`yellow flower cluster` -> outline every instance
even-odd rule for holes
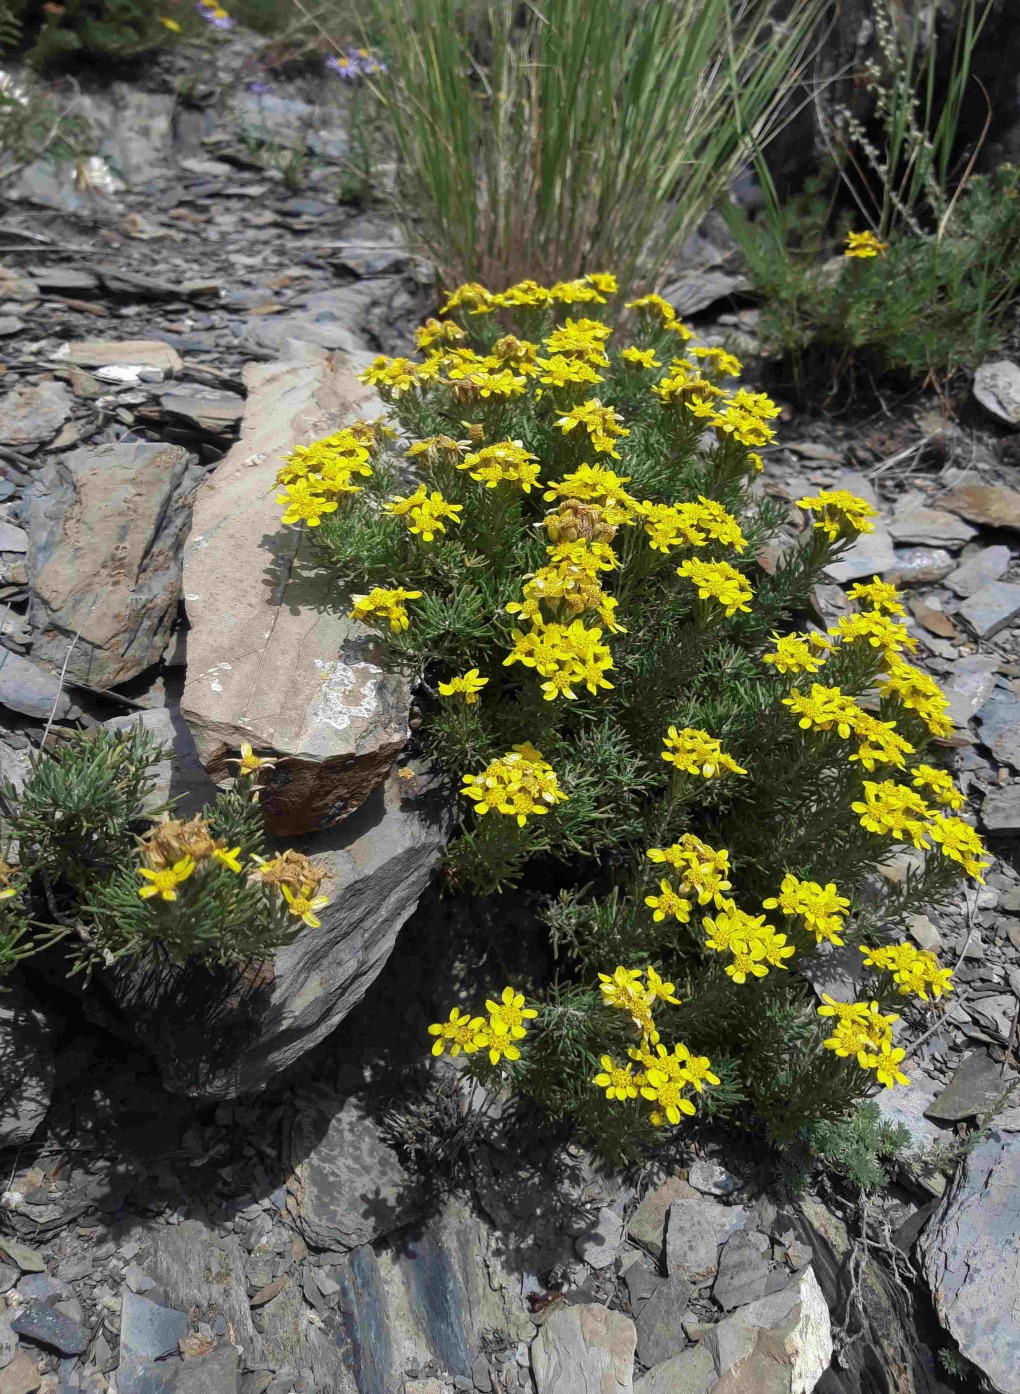
[[[352,483],[352,476],[370,477],[373,472],[369,462],[372,445],[385,435],[393,434],[381,424],[359,421],[307,446],[299,446],[287,455],[277,474],[277,481],[284,489],[275,502],[286,506],[281,522],[288,524],[305,522],[311,527],[318,526],[323,515],[336,510],[339,496],[360,492],[362,486]]]
[[[520,661],[525,667],[535,668],[545,680],[541,685],[545,700],[550,701],[560,697],[575,701],[577,694],[574,687],[584,685],[593,696],[600,689],[611,689],[613,685],[605,678],[605,673],[613,668],[611,651],[602,641],[602,629],[586,627],[580,618],[568,625],[557,622],[547,624],[540,620],[534,621],[530,633],[513,629],[514,646],[504,663],[506,667]]]
[[[568,797],[559,787],[556,775],[538,750],[529,743],[514,746],[510,752],[491,762],[480,775],[465,775],[461,792],[473,801],[476,813],[480,816],[492,811],[516,818],[518,826],[524,827],[529,816],[546,814],[556,803],[565,801]]]
[[[377,618],[386,621],[393,633],[399,633],[409,628],[409,619],[406,608],[406,601],[421,599],[422,592],[410,590],[398,586],[393,588],[374,587],[367,595],[353,595],[354,606],[350,613],[349,618],[364,621],[371,621]]]
[[[734,759],[723,751],[720,742],[701,729],[670,727],[664,741],[663,760],[673,765],[678,772],[697,775],[707,779],[716,778],[725,773],[746,774],[746,770],[739,766]]]
[[[685,833],[679,841],[667,848],[652,848],[647,850],[647,857],[653,862],[670,866],[680,877],[679,895],[696,899],[700,905],[713,903],[721,910],[726,902],[723,892],[731,889],[729,855],[727,850],[714,850],[694,834]]]
[[[900,595],[895,586],[890,583],[884,582],[878,576],[874,576],[870,582],[856,582],[847,593],[850,600],[864,601],[873,610],[903,617],[906,613],[901,601]]]
[[[854,802],[851,806],[865,829],[876,834],[893,836],[897,841],[910,841],[917,849],[929,849],[929,839],[936,844],[943,855],[961,864],[968,875],[983,883],[982,873],[990,864],[985,858],[985,849],[980,836],[972,826],[963,820],[932,809],[915,789],[888,780],[881,782],[864,781],[864,800]]]
[[[383,505],[383,511],[397,517],[404,518],[411,533],[420,536],[423,542],[429,543],[434,540],[436,533],[446,533],[445,519],[459,525],[463,506],[450,503],[436,490],[429,492],[424,484],[420,484],[413,493],[407,496],[396,495]]]
[[[896,700],[902,706],[917,713],[931,734],[938,738],[945,738],[953,733],[953,722],[948,715],[949,703],[936,682],[930,675],[896,656],[886,662],[886,672],[878,678],[877,689],[880,697]]]
[[[506,440],[485,447],[466,456],[456,467],[470,472],[470,477],[490,489],[495,489],[502,481],[517,485],[525,494],[540,484],[538,458],[526,450],[521,440]]]
[[[718,502],[699,495],[698,501],[673,504],[653,502],[643,502],[637,505],[651,549],[667,553],[672,549],[685,546],[704,547],[711,538],[740,552],[746,549],[747,543],[737,520]]]
[[[832,649],[832,643],[826,636],[816,632],[801,634],[793,633],[783,636],[774,633],[770,636],[774,643],[773,651],[764,653],[762,660],[765,664],[774,666],[775,670],[783,675],[804,672],[813,674],[819,671]]]
[[[441,1056],[448,1047],[451,1057],[485,1050],[492,1065],[497,1065],[501,1059],[516,1061],[520,1059],[520,1050],[516,1043],[526,1038],[525,1022],[538,1016],[537,1009],[526,1006],[524,996],[508,985],[503,991],[498,1001],[486,1000],[487,1019],[480,1016],[471,1017],[454,1006],[445,1022],[430,1024],[427,1032],[436,1038],[432,1048],[432,1056]]]
[[[290,850],[280,854],[270,862],[254,854],[247,868],[241,863],[241,846],[228,847],[224,839],[214,837],[207,823],[199,814],[187,821],[165,817],[153,825],[141,842],[141,852],[146,864],[137,870],[144,883],[136,891],[141,900],[153,898],[170,903],[177,901],[179,888],[196,875],[201,879],[213,868],[220,867],[281,893],[289,915],[316,929],[321,925],[314,912],[328,904],[328,897],[314,894],[326,874],[300,853]],[[250,746],[243,746],[240,764],[242,774],[251,774],[275,762],[254,756]]]
[[[885,658],[895,657],[902,649],[917,650],[917,641],[898,620],[874,609],[840,617],[836,626],[829,629],[828,633],[847,644],[862,641],[880,650]]]
[[[766,976],[770,968],[787,968],[784,960],[794,954],[794,947],[787,944],[786,935],[779,933],[773,925],[766,923],[764,916],[753,916],[739,909],[733,901],[727,899],[713,917],[705,917],[702,924],[708,935],[705,941],[706,947],[718,953],[729,953],[733,960],[725,966],[725,971],[735,984],[742,985],[749,977],[758,978]]]
[[[881,242],[875,234],[869,230],[861,232],[848,232],[844,256],[848,258],[858,258],[863,259],[874,258],[887,250],[888,244]]]
[[[683,562],[677,569],[678,575],[691,581],[696,588],[700,600],[712,599],[722,606],[726,617],[731,617],[738,611],[750,613],[749,602],[753,594],[751,586],[743,575],[730,564],[724,561],[704,562],[694,557]]]
[[[892,1025],[900,1018],[895,1014],[882,1014],[876,1002],[840,1003],[823,993],[823,1005],[817,1009],[819,1016],[836,1018],[832,1036],[824,1040],[823,1045],[841,1058],[855,1058],[861,1069],[874,1071],[877,1080],[887,1088],[897,1084],[908,1084],[910,1079],[898,1068],[905,1055],[905,1050],[892,1047]]]
[[[813,526],[823,532],[831,543],[842,539],[851,539],[874,531],[873,519],[878,517],[878,512],[863,499],[845,490],[822,491],[817,495],[796,500],[796,507],[811,511],[817,516]]]
[[[586,434],[593,450],[619,459],[620,455],[615,446],[615,441],[631,433],[622,425],[623,418],[614,408],[604,405],[596,398],[573,407],[557,419],[555,424],[565,435],[580,427]]]
[[[645,970],[617,967],[612,974],[598,974],[604,1006],[626,1012],[640,1036],[639,1045],[627,1049],[631,1063],[619,1064],[608,1054],[599,1059],[603,1070],[592,1079],[609,1099],[624,1102],[640,1097],[653,1106],[648,1115],[653,1127],[680,1123],[682,1115],[693,1116],[696,1110],[686,1091],[702,1092],[705,1083],[718,1084],[720,1079],[712,1072],[710,1059],[692,1055],[682,1042],[668,1048],[662,1044],[652,1013],[658,1001],[679,1005],[674,983],[665,981],[650,964]]]
[[[440,313],[446,315],[465,308],[471,314],[491,313],[504,308],[524,309],[545,307],[554,304],[605,303],[608,296],[615,294],[618,288],[616,278],[610,273],[598,272],[571,281],[559,282],[548,288],[540,286],[532,280],[526,280],[509,287],[506,291],[493,293],[477,283],[470,283],[459,287],[450,294]]]
[[[839,946],[843,945],[844,916],[850,905],[849,899],[840,896],[834,883],[827,883],[824,887],[816,882],[802,880],[789,872],[784,876],[778,896],[765,899],[762,906],[766,909],[781,909],[785,916],[801,918],[806,929],[813,933],[817,944],[827,941]]]
[[[940,998],[946,992],[953,990],[953,970],[941,967],[935,954],[917,949],[914,945],[904,942],[899,944],[879,947],[860,946],[866,966],[878,968],[893,974],[893,979],[901,996],[912,994],[927,1002],[929,989],[934,998]]]
[[[913,753],[913,746],[895,731],[895,722],[884,722],[861,708],[853,697],[843,693],[839,687],[827,687],[815,682],[807,694],[794,687],[782,701],[796,715],[800,729],[824,732],[835,731],[844,741],[855,735],[860,743],[855,753],[850,756],[851,761],[860,761],[868,771],[872,771],[876,764],[889,764],[901,769],[905,764],[906,757]]]

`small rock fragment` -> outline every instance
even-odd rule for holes
[[[1011,553],[1009,548],[1003,545],[996,545],[981,549],[963,560],[958,568],[946,577],[946,585],[958,595],[965,598],[970,596],[992,582],[998,581],[1005,573],[1011,563]]]
[[[1011,834],[1020,832],[1020,782],[1015,782],[1003,788],[994,790],[987,795],[981,807],[980,813],[982,825],[987,831],[1003,834]]]
[[[695,1200],[676,1200],[670,1207],[667,1224],[666,1243],[667,1269],[670,1274],[678,1274],[696,1284],[706,1282],[715,1276],[718,1264],[718,1247],[734,1232],[743,1227],[746,1216],[743,1207],[727,1207],[700,1196]]]
[[[949,512],[914,505],[902,513],[897,512],[888,530],[895,541],[940,547],[950,550],[958,550],[976,534],[976,530],[966,522]]]
[[[85,1351],[89,1343],[89,1333],[81,1324],[62,1314],[54,1308],[38,1302],[31,1302],[19,1310],[11,1323],[14,1330],[21,1336],[36,1343],[56,1350],[65,1355],[78,1355]]]
[[[997,581],[989,584],[970,596],[960,608],[960,614],[965,618],[979,638],[992,638],[1020,615],[1020,585]]]
[[[51,439],[71,414],[74,398],[64,384],[54,381],[42,381],[37,383],[25,382],[0,398],[0,442],[14,446],[43,443]]]
[[[981,364],[975,374],[973,390],[976,399],[997,421],[1010,426],[1020,426],[1020,367],[1008,360],[995,360]]]
[[[949,552],[941,548],[923,547],[897,549],[892,565],[883,572],[884,579],[893,585],[904,586],[936,583],[947,576],[954,568],[954,560]]]
[[[983,1051],[975,1051],[964,1058],[956,1070],[948,1086],[924,1111],[924,1117],[936,1121],[953,1123],[979,1116],[996,1102],[1016,1077],[1009,1073],[1003,1074],[1001,1068]]]
[[[667,1213],[674,1200],[697,1200],[697,1193],[684,1179],[669,1177],[653,1190],[646,1194],[628,1224],[628,1235],[632,1242],[647,1250],[657,1260],[661,1259],[664,1249]]]
[[[637,1320],[637,1355],[643,1365],[652,1366],[680,1353],[684,1344],[682,1321],[693,1291],[692,1287],[684,1278],[674,1275],[661,1282],[642,1308]]]
[[[726,1196],[731,1194],[742,1186],[742,1181],[717,1162],[698,1159],[693,1163],[688,1172],[688,1181],[699,1193],[716,1196]]]

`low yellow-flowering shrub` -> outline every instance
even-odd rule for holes
[[[364,374],[391,406],[392,422],[358,422],[290,455],[279,471],[284,522],[313,528],[322,556],[353,597],[351,614],[376,628],[393,664],[413,675],[421,718],[418,741],[462,799],[463,818],[446,863],[451,886],[486,893],[516,884],[545,921],[561,966],[557,980],[526,998],[511,987],[476,1017],[457,1008],[432,1030],[435,1053],[463,1054],[479,1079],[508,1082],[558,1116],[570,1115],[617,1153],[700,1110],[765,1119],[774,1139],[791,1140],[808,1123],[839,1119],[871,1088],[905,1082],[893,1004],[929,1003],[952,987],[949,971],[898,938],[905,911],[943,899],[963,872],[979,879],[986,863],[978,834],[956,814],[963,797],[926,752],[951,727],[939,687],[909,661],[914,648],[895,589],[876,578],[851,590],[857,610],[827,632],[805,626],[811,591],[825,566],[874,525],[866,502],[838,489],[797,500],[801,539],[767,564],[764,548],[788,512],[756,486],[778,409],[765,395],[735,385],[741,365],[725,351],[698,347],[665,300],[643,295],[620,322],[600,318],[617,287],[608,273],[545,288],[528,281],[499,294],[466,284],[418,332],[419,358],[378,358]],[[799,968],[812,954],[860,942],[869,989],[858,1002],[816,1001]],[[907,842],[924,857],[877,900],[862,896],[863,880]]]

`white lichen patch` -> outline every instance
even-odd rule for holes
[[[314,723],[323,723],[338,731],[348,731],[355,719],[370,721],[378,712],[378,689],[384,671],[375,665],[365,662],[349,665],[339,660],[331,663],[321,659],[315,659],[314,663],[322,681],[321,691],[316,697],[311,715]]]

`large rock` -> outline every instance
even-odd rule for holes
[[[712,1356],[721,1382],[714,1387],[729,1394],[761,1388],[777,1394],[810,1394],[831,1362],[833,1349],[829,1309],[810,1266],[785,1289],[740,1308],[705,1334],[703,1344]]]
[[[938,499],[939,507],[953,512],[971,522],[995,528],[1020,531],[1020,493],[1004,486],[968,481],[956,486]]]
[[[23,656],[5,648],[0,648],[0,704],[14,711],[45,721],[52,712],[57,720],[62,720],[71,713],[72,705],[57,676]]]
[[[290,1178],[291,1208],[308,1242],[321,1249],[352,1249],[385,1235],[409,1221],[415,1213],[415,1186],[366,1110],[361,1096],[351,1095],[343,1100],[332,1094],[311,1091],[298,1096],[290,1140]]]
[[[127,681],[158,661],[166,647],[176,620],[181,581],[181,555],[190,521],[195,482],[186,451],[178,446],[136,441],[85,448],[54,458],[33,482],[29,498],[27,567],[31,594],[30,619],[37,633],[32,652],[60,669],[76,635],[67,670],[72,679],[105,688]]]
[[[557,1310],[546,1320],[531,1347],[531,1362],[538,1394],[631,1394],[633,1387],[633,1363],[636,1339],[634,1323],[621,1313],[595,1303]]]
[[[0,442],[15,446],[47,442],[54,436],[71,414],[74,398],[64,384],[54,381],[24,382],[0,398]]]
[[[973,388],[975,398],[998,421],[1009,426],[1020,426],[1020,367],[1008,360],[997,360],[984,362],[976,371]]]
[[[1020,1394],[1020,1246],[1020,1135],[992,1129],[964,1158],[954,1182],[922,1236],[920,1247],[924,1272],[940,1319],[952,1336],[964,1357],[980,1368],[998,1394]]]
[[[678,1274],[695,1284],[704,1283],[715,1277],[718,1266],[718,1248],[736,1231],[744,1228],[747,1213],[742,1206],[724,1206],[712,1200],[699,1196],[694,1200],[677,1199],[670,1206],[666,1232],[666,1261],[669,1274]]]
[[[399,931],[415,907],[441,855],[448,825],[444,806],[428,793],[417,794],[394,773],[340,828],[327,830],[304,842],[301,848],[332,875],[323,888],[330,901],[319,913],[319,928],[304,927],[295,940],[264,964],[212,973],[198,967],[131,972],[111,978],[111,987],[138,1034],[157,1055],[167,1088],[196,1097],[225,1098],[257,1089],[328,1035],[361,999],[388,959]]]
[[[29,1142],[45,1117],[50,1104],[55,1074],[55,1060],[53,1046],[53,1028],[15,979],[3,985],[5,990],[0,995],[0,1148],[16,1147]]]
[[[401,678],[383,672],[372,634],[347,618],[347,603],[327,574],[318,568],[304,530],[282,527],[273,482],[284,455],[295,445],[321,437],[358,413],[377,414],[381,404],[359,384],[343,358],[310,345],[294,344],[291,359],[269,365],[249,365],[244,374],[249,391],[241,438],[199,491],[184,566],[184,589],[191,629],[188,638],[188,679],[182,706],[204,763],[217,780],[227,772],[226,762],[247,741],[261,754],[284,757],[266,778],[262,802],[269,830],[286,837],[327,826],[352,813],[383,778],[407,738],[407,687]]]
[[[716,1383],[716,1369],[710,1353],[702,1346],[698,1345],[652,1368],[634,1385],[634,1394],[707,1394]]]

